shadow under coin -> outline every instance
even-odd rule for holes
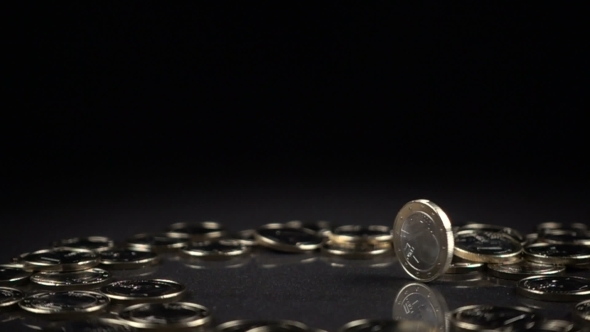
[[[393,320],[402,320],[421,321],[430,325],[440,332],[448,331],[447,324],[446,315],[449,310],[445,299],[440,292],[433,288],[429,287],[422,283],[412,282],[404,285],[397,294],[393,306]]]

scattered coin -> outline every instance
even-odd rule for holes
[[[24,298],[25,294],[21,291],[17,289],[13,288],[5,287],[0,287],[0,309],[2,309],[16,304],[22,300]]]
[[[319,249],[324,241],[324,239],[312,231],[304,228],[291,228],[281,224],[268,224],[256,230],[255,236],[258,243],[262,246],[278,251],[298,253],[303,252],[307,252]]]
[[[508,235],[501,233],[485,231],[466,230],[459,232],[455,235],[455,241],[454,254],[459,257],[473,262],[492,263],[499,263],[511,260],[517,259],[523,250],[521,244]]]
[[[220,223],[212,221],[207,221],[203,222],[181,222],[170,225],[168,229],[169,235],[173,237],[180,237],[189,236],[192,241],[203,241],[217,239],[227,236],[227,233],[224,227]]]
[[[56,292],[46,292],[33,294],[24,298],[19,304],[22,309],[28,312],[44,315],[52,315],[66,316],[70,317],[77,314],[86,314],[99,311],[105,308],[110,302],[108,297],[98,292],[75,290],[70,291]]]
[[[208,308],[198,304],[185,302],[175,302],[171,303],[143,303],[130,306],[119,312],[119,318],[132,327],[143,329],[164,329],[168,330],[192,328],[205,326],[211,322],[211,314]]]
[[[524,243],[523,247],[528,245],[536,243],[538,240],[538,234],[536,233],[530,233],[525,236],[526,240],[525,245]]]
[[[102,287],[100,290],[112,300],[118,301],[135,302],[135,301],[144,303],[173,301],[178,299],[184,295],[186,291],[185,286],[173,281],[161,279],[146,279],[144,280],[124,280],[114,282]]]
[[[63,272],[56,272],[52,271],[48,272],[40,272],[33,274],[30,278],[31,282],[40,286],[60,288],[72,288],[97,287],[107,282],[112,278],[109,272],[105,270],[97,268],[93,268],[87,270]]]
[[[528,331],[535,332],[581,332],[581,330],[572,322],[567,321],[563,320],[549,320],[542,322],[539,326],[534,328]]]
[[[158,253],[173,252],[178,250],[189,244],[190,240],[188,235],[179,233],[170,238],[169,233],[149,234],[144,233],[142,234],[138,234],[127,240],[127,247],[132,250],[141,251],[149,251]]]
[[[569,265],[574,265],[590,263],[590,247],[577,244],[551,244],[537,243],[525,247],[523,252],[524,254],[524,258],[530,261],[546,264]]]
[[[182,253],[189,257],[204,259],[227,259],[246,254],[251,250],[246,246],[237,240],[219,240],[217,241],[212,241],[194,242],[182,249]]]
[[[585,326],[590,326],[590,300],[584,300],[584,301],[577,303],[574,308],[573,313],[573,318],[579,323]]]
[[[341,327],[337,332],[372,332],[376,331],[385,332],[408,331],[416,331],[425,332],[436,331],[435,328],[422,321],[396,320],[376,320],[363,319],[350,322]]]
[[[26,317],[22,324],[32,330],[47,331],[72,332],[127,332],[136,331],[136,329],[127,325],[121,320],[117,319],[99,318],[91,318],[83,319],[83,318],[72,320],[59,320],[35,319],[37,317]]]
[[[245,246],[252,247],[256,246],[257,244],[255,236],[255,231],[251,229],[246,229],[248,230],[243,230],[236,233],[230,238],[240,241],[241,244]]]
[[[471,305],[458,308],[450,313],[448,317],[450,323],[453,328],[460,331],[516,331],[527,330],[537,325],[542,321],[542,317],[537,314],[534,310],[524,307],[507,307],[487,305]]]
[[[337,243],[373,243],[377,244],[392,241],[392,236],[390,228],[386,226],[376,225],[367,226],[351,225],[339,226],[333,230],[326,233],[330,240]]]
[[[393,319],[396,320],[422,321],[430,326],[434,327],[439,332],[447,332],[446,315],[448,311],[448,306],[443,296],[435,290],[421,283],[408,283],[398,292],[394,301],[393,312]]]
[[[78,249],[99,250],[104,250],[114,247],[114,242],[110,238],[101,236],[92,236],[88,237],[79,237],[68,239],[62,240],[54,244],[55,247],[61,247]]]
[[[381,245],[370,243],[356,243],[350,244],[336,243],[330,240],[324,243],[321,248],[323,253],[331,255],[353,259],[353,258],[366,259],[384,255],[391,253],[393,248],[392,248],[391,244]]]
[[[557,229],[553,230],[546,230],[538,236],[538,242],[554,244],[575,244],[590,245],[590,234],[587,233],[587,231],[583,231],[570,229]]]
[[[282,320],[234,320],[236,321],[231,321],[218,325],[215,329],[216,332],[244,332],[251,331],[254,329],[263,327],[264,328],[270,328],[274,327],[283,328],[287,331],[300,332],[306,332],[310,330],[308,326],[302,323],[294,321]]]
[[[286,227],[297,228],[305,228],[313,231],[320,235],[327,231],[331,231],[332,227],[331,223],[328,221],[305,222],[303,222],[298,220],[294,220],[286,223],[285,224]]]
[[[136,269],[157,264],[159,261],[159,255],[153,252],[145,251],[139,251],[127,249],[111,249],[99,252],[100,262],[102,266],[111,269]]]
[[[517,285],[517,294],[538,300],[558,302],[563,301],[575,301],[590,297],[590,279],[581,277],[565,276],[532,276],[520,280]]]
[[[502,226],[489,224],[473,223],[469,223],[461,227],[461,231],[464,230],[474,230],[486,232],[494,232],[506,234],[514,239],[518,242],[522,244],[526,243],[526,238],[519,232],[509,227]]]
[[[472,262],[468,261],[460,258],[456,256],[454,256],[450,266],[449,267],[446,272],[448,274],[461,274],[482,271],[485,267],[484,263]]]
[[[24,270],[41,271],[73,271],[89,269],[98,265],[99,263],[99,257],[92,251],[84,249],[64,248],[58,248],[46,249],[27,254],[23,258]]]
[[[538,234],[542,234],[544,231],[549,230],[561,229],[565,227],[564,226],[563,224],[558,222],[554,222],[550,221],[551,222],[544,222],[537,225],[537,232]]]
[[[23,284],[27,281],[31,274],[30,272],[23,270],[23,266],[19,264],[2,264],[0,267],[0,285],[4,286],[17,285]]]
[[[489,273],[494,276],[501,279],[519,280],[528,277],[538,275],[557,275],[562,274],[565,270],[565,266],[559,265],[550,265],[524,261],[519,261],[519,262],[508,264],[489,264],[487,265]]]
[[[444,211],[435,204],[427,200],[415,200],[404,205],[397,215],[393,227],[393,241],[396,254],[404,269],[410,276],[419,281],[426,282],[436,279],[447,271],[452,261],[454,246],[454,238],[450,221]]]

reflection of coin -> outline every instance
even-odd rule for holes
[[[554,264],[573,265],[590,263],[590,247],[588,246],[576,244],[551,244],[537,243],[524,247],[524,257],[528,260],[535,262],[547,264]]]
[[[277,251],[299,253],[312,251],[318,249],[322,244],[325,241],[313,231],[303,228],[295,228],[287,227],[282,224],[267,224],[256,230],[255,236],[257,241],[260,245]]]
[[[566,276],[534,276],[522,279],[518,282],[517,289],[518,294],[531,298],[539,300],[552,301],[575,301],[590,297],[590,279],[580,277]]]
[[[487,305],[471,305],[469,306],[461,307],[453,311],[449,315],[449,322],[456,330],[463,331],[518,331],[530,329],[543,319],[531,309],[524,307],[506,307]]]
[[[405,320],[374,320],[362,319],[347,323],[338,330],[338,332],[376,332],[374,331],[385,332],[410,331],[430,332],[438,330],[424,322]]]
[[[136,329],[129,326],[125,325],[123,321],[117,319],[99,318],[94,317],[89,319],[69,320],[65,321],[59,320],[35,319],[34,317],[26,317],[22,324],[32,330],[47,331],[74,332],[127,332],[136,331]]]
[[[419,283],[410,283],[403,287],[398,293],[394,301],[393,312],[393,320],[400,320],[422,321],[442,332],[446,332],[446,314],[448,310],[446,302],[440,293],[433,289]]]
[[[541,264],[525,261],[518,261],[520,262],[509,264],[489,264],[487,265],[489,273],[497,278],[515,280],[519,280],[530,276],[539,275],[555,275],[563,273],[565,270],[565,266],[555,265],[549,265]]]
[[[435,204],[427,200],[415,200],[404,205],[397,215],[393,227],[393,240],[396,254],[404,269],[411,277],[423,282],[432,281],[447,271],[451,263],[454,249],[454,239],[450,221],[445,213]]]
[[[132,327],[144,329],[184,329],[204,326],[211,321],[211,315],[209,310],[205,307],[198,304],[185,302],[176,302],[172,303],[143,303],[130,306],[124,309],[119,313],[118,317]]]
[[[77,314],[86,314],[99,311],[105,308],[109,303],[109,297],[97,292],[73,290],[74,291],[36,293],[28,296],[19,303],[20,308],[32,313],[47,315],[65,315],[69,316]]]
[[[259,320],[238,320],[234,321],[230,321],[217,326],[215,329],[216,332],[244,332],[251,331],[254,329],[261,328],[273,330],[274,329],[281,329],[286,331],[301,332],[306,332],[310,330],[309,327],[302,323],[294,321],[282,320],[273,321]]]
[[[516,259],[521,254],[522,250],[521,244],[506,234],[500,233],[481,231],[473,231],[468,230],[459,232],[455,236],[455,243],[454,254],[459,257],[470,261],[486,263],[493,263]]]
[[[111,277],[110,273],[104,269],[94,268],[89,270],[65,272],[40,272],[32,275],[30,279],[32,283],[42,286],[60,288],[66,288],[75,287],[79,288],[84,287],[96,287],[109,281]]]
[[[124,301],[155,302],[161,302],[175,300],[179,298],[184,294],[186,290],[185,286],[173,281],[161,279],[148,279],[144,280],[125,280],[114,282],[101,288],[101,291],[113,300]]]

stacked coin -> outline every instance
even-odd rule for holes
[[[322,251],[329,255],[347,258],[371,258],[391,254],[393,250],[392,237],[391,231],[389,227],[378,225],[364,226],[350,225],[336,227],[323,233],[326,239],[322,246]]]

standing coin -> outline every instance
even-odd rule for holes
[[[409,283],[398,292],[394,301],[393,312],[393,320],[399,320],[422,321],[433,327],[440,332],[447,332],[446,315],[448,308],[445,300],[443,296],[435,290],[420,283]]]
[[[309,331],[309,327],[302,323],[294,321],[282,320],[271,321],[263,320],[234,320],[236,321],[231,321],[218,325],[215,329],[216,332],[246,332],[256,328],[265,327],[281,327],[285,328],[290,331],[297,332],[305,332]]]
[[[338,331],[341,332],[372,332],[376,331],[383,332],[412,331],[429,332],[437,331],[435,328],[422,321],[399,320],[376,320],[363,319],[350,322],[341,327]]]
[[[184,302],[176,302],[172,303],[144,303],[128,306],[119,313],[118,317],[130,326],[142,329],[163,329],[167,330],[182,329],[186,329],[204,326],[211,322],[211,315],[209,309],[199,304]]]
[[[536,263],[525,261],[519,261],[519,262],[508,264],[489,264],[487,265],[489,273],[494,276],[501,279],[519,280],[528,277],[538,275],[557,275],[563,273],[565,270],[565,266],[557,265],[549,265]]]
[[[192,258],[209,259],[228,259],[246,254],[250,251],[250,249],[237,240],[221,240],[215,241],[194,242],[187,247],[182,249],[182,253],[187,256]]]
[[[171,237],[169,233],[149,234],[138,234],[127,240],[127,247],[132,250],[141,251],[149,251],[159,253],[176,251],[188,244],[190,240],[189,236],[185,234],[177,234]]]
[[[326,233],[330,240],[337,243],[373,243],[377,244],[392,241],[392,235],[389,227],[380,225],[363,226],[357,225],[346,225],[335,228],[332,232],[331,230]]]
[[[97,268],[87,270],[64,272],[38,272],[30,277],[31,282],[40,286],[60,288],[74,288],[93,287],[97,287],[109,281],[111,277],[110,273],[105,270]]]
[[[54,244],[54,246],[58,247],[73,248],[78,249],[99,250],[103,250],[111,248],[114,246],[114,241],[109,238],[101,236],[92,236],[88,237],[79,237],[68,239],[62,240]]]
[[[585,300],[581,302],[576,304],[573,311],[573,318],[579,323],[586,326],[590,326],[590,300]]]
[[[99,252],[101,263],[101,265],[110,269],[135,269],[154,265],[159,262],[159,255],[153,252],[148,252],[125,249],[111,249]]]
[[[41,271],[72,271],[83,270],[94,267],[99,264],[99,257],[92,251],[84,249],[62,248],[57,248],[40,250],[27,254],[23,257],[24,269],[26,270]]]
[[[505,332],[526,330],[535,326],[541,322],[542,318],[531,309],[524,307],[506,307],[487,305],[472,305],[461,307],[451,312],[448,317],[450,323],[456,331],[501,331]]]
[[[524,258],[530,261],[545,264],[574,265],[578,265],[590,263],[590,247],[588,246],[576,244],[551,244],[537,243],[524,247]]]
[[[225,229],[220,223],[212,221],[206,221],[204,222],[181,222],[170,225],[168,229],[170,236],[175,237],[181,237],[188,235],[192,241],[203,241],[217,239],[221,238],[227,235],[227,231]]]
[[[19,290],[17,289],[6,287],[0,287],[0,309],[8,307],[18,303],[24,298],[25,294]]]
[[[393,227],[393,241],[396,254],[404,269],[410,276],[419,281],[426,282],[436,279],[447,271],[452,261],[454,246],[454,239],[450,221],[444,211],[435,204],[427,200],[415,200],[404,205],[397,215]]]
[[[145,280],[127,280],[117,281],[102,287],[101,291],[111,299],[117,301],[150,303],[155,302],[170,302],[179,299],[185,294],[186,290],[185,286],[173,281],[161,279],[149,279]]]
[[[291,228],[281,224],[267,224],[256,230],[255,236],[257,241],[260,245],[277,251],[297,253],[308,252],[319,249],[325,240],[312,231],[304,228]]]
[[[455,235],[455,243],[454,254],[459,257],[470,261],[486,263],[499,263],[518,258],[522,251],[521,244],[508,235],[500,233],[481,231],[472,231],[468,230],[459,232]]]
[[[0,286],[3,285],[7,286],[12,285],[18,285],[26,282],[32,273],[24,270],[23,271],[22,265],[16,264],[2,264],[0,267]]]
[[[26,297],[18,304],[24,310],[35,314],[50,315],[69,316],[80,314],[86,314],[99,311],[105,308],[110,302],[108,297],[100,293],[89,291],[71,290],[73,291],[53,292],[46,292],[33,294]]]
[[[538,300],[559,302],[564,301],[574,301],[584,299],[590,297],[590,279],[580,277],[566,276],[533,276],[519,280],[517,287],[517,292],[521,295]]]

